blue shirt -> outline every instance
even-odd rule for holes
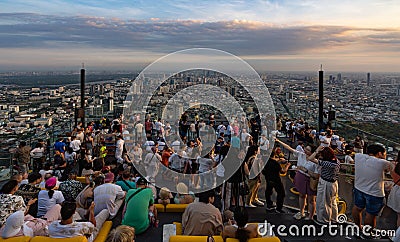
[[[65,153],[65,149],[66,145],[64,142],[57,141],[54,145],[54,149],[57,150],[58,150],[62,153]]]
[[[127,191],[131,189],[135,189],[136,187],[136,186],[135,182],[128,180],[122,181],[124,180],[119,180],[121,181],[117,181],[115,184],[121,187],[123,191]]]

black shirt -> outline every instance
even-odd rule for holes
[[[264,168],[262,172],[265,176],[266,180],[280,182],[281,180],[280,174],[282,170],[280,163],[276,159],[270,158]]]

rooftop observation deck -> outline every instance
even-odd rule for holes
[[[298,195],[293,192],[293,184],[287,175],[282,178],[286,193],[285,202],[285,206],[286,214],[280,214],[266,211],[265,207],[248,208],[249,214],[250,222],[254,222],[263,223],[265,220],[275,226],[275,234],[276,228],[280,225],[285,225],[287,229],[292,225],[296,225],[300,227],[307,225],[314,225],[313,221],[296,220],[292,217],[298,210]],[[351,171],[352,169],[352,164],[343,164],[339,181],[339,197],[346,202],[346,208],[344,212],[351,221],[351,209],[353,205],[353,180],[354,176]],[[160,224],[158,228],[151,228],[143,234],[137,236],[136,241],[162,241],[163,231],[162,233],[163,225],[182,221],[182,213],[163,213],[159,215]],[[339,234],[332,236],[325,232],[319,236],[317,231],[317,235],[304,237],[294,235],[289,232],[287,236],[280,236],[281,241],[348,241],[349,239],[357,241],[355,236],[348,237],[343,234]],[[396,230],[396,213],[389,208],[385,207],[382,212],[381,216],[377,220],[377,228],[384,230]],[[397,148],[399,150],[400,144],[396,142],[353,127],[351,127],[352,133],[350,135],[356,134],[365,135],[383,144],[387,147],[393,147],[392,156]],[[58,135],[65,131],[57,128],[54,128],[46,133],[44,137],[50,137],[52,143]],[[259,198],[263,201],[265,188],[265,181],[263,181],[259,193]],[[113,221],[113,225],[117,226],[121,223],[122,217],[120,212]],[[11,157],[7,157],[0,160],[2,166],[7,166],[10,162]],[[384,237],[376,241],[389,241],[388,236]],[[288,159],[294,159],[284,150]],[[68,129],[68,125],[64,125],[64,129]],[[347,124],[338,124],[342,126]],[[339,210],[343,207],[340,205]],[[288,141],[282,137],[284,141]]]

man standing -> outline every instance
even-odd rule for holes
[[[220,211],[211,203],[214,203],[215,195],[214,190],[210,190],[202,193],[199,196],[199,202],[195,202],[188,205],[183,214],[182,217],[183,235],[201,235],[205,236],[212,235],[219,235],[223,228],[223,224],[222,217]]]
[[[115,159],[116,157],[117,162],[122,164],[123,162],[123,157],[122,159],[123,153],[124,141],[121,135],[118,135],[117,138],[115,154]]]
[[[391,163],[386,160],[386,151],[383,146],[374,144],[367,147],[367,151],[368,155],[359,153],[355,154],[355,174],[354,197],[354,206],[352,210],[352,214],[355,224],[361,228],[362,216],[362,211],[366,208],[366,216],[364,222],[364,224],[375,228],[376,224],[376,219],[384,205],[384,199],[385,195],[384,190],[384,173],[393,169]]]
[[[16,150],[15,157],[17,160],[18,165],[20,168],[20,172],[22,173],[26,173],[29,171],[29,167],[28,167],[30,160],[30,155],[31,147],[27,146],[25,141],[21,141],[17,149]]]

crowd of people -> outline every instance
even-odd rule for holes
[[[92,242],[105,221],[114,219],[121,211],[122,223],[108,235],[107,241],[132,241],[136,234],[145,233],[149,227],[158,227],[159,219],[154,203],[167,204],[189,204],[182,216],[183,231],[184,235],[213,235],[222,234],[223,238],[236,237],[242,242],[258,235],[256,227],[246,225],[249,219],[248,209],[265,206],[267,212],[289,213],[284,207],[285,189],[281,177],[287,174],[294,177],[294,185],[299,194],[299,212],[294,215],[294,219],[312,220],[321,225],[337,221],[338,211],[337,202],[339,173],[344,162],[353,166],[355,174],[353,220],[360,228],[363,223],[376,228],[376,218],[383,208],[385,195],[384,174],[390,173],[394,183],[386,204],[398,214],[397,226],[400,226],[399,182],[400,174],[399,155],[395,164],[386,160],[386,149],[378,144],[368,144],[359,136],[349,143],[329,129],[318,132],[302,120],[284,120],[282,116],[274,117],[258,115],[248,120],[244,117],[232,117],[228,120],[218,122],[214,113],[202,120],[197,113],[192,119],[186,111],[177,122],[172,124],[159,118],[153,119],[148,115],[142,123],[140,116],[131,117],[128,125],[124,125],[123,117],[111,121],[104,119],[84,125],[80,122],[73,130],[57,140],[52,146],[53,154],[51,159],[46,159],[49,147],[40,139],[33,149],[21,141],[15,153],[17,174],[2,187],[0,197],[0,218],[1,234],[3,238],[25,235],[33,236],[40,235],[61,238],[90,234],[88,240]],[[173,184],[174,192],[166,186],[160,188],[153,185],[161,180]],[[265,202],[258,198],[258,194],[265,179]],[[85,184],[76,180],[77,175],[85,177]],[[272,122],[276,122],[277,132],[270,129]],[[367,217],[362,221],[361,214],[365,209]],[[277,195],[275,201],[271,201],[274,189]],[[227,171],[236,163],[232,175]],[[297,160],[289,162],[291,153]],[[276,145],[270,146],[272,139]]]

